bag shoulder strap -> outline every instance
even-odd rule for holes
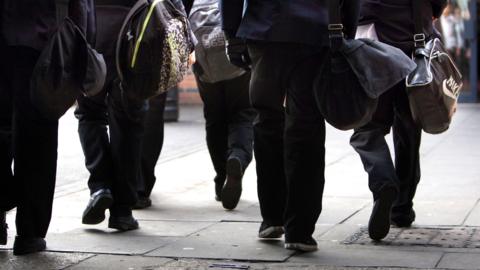
[[[328,0],[328,11],[329,19],[328,30],[329,36],[330,46],[333,51],[338,51],[341,46],[343,42],[344,34],[343,32],[344,28],[341,17],[341,7],[340,0]]]
[[[426,37],[424,32],[423,31],[422,9],[424,0],[411,0],[412,2],[412,7],[414,23],[414,34],[413,38],[414,42],[414,47],[417,48],[424,48],[426,44]]]

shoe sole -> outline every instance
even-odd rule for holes
[[[105,212],[113,203],[113,197],[111,196],[101,196],[97,198],[96,198],[93,203],[91,208],[86,210],[85,211],[82,218],[82,223],[84,224],[93,225],[98,224],[104,221],[105,219]]]
[[[139,229],[139,226],[131,226],[127,224],[123,224],[115,223],[111,224],[109,221],[108,228],[115,229],[121,231],[127,231]]]
[[[284,231],[283,227],[279,226],[271,226],[264,230],[260,232],[259,231],[258,238],[265,239],[275,239],[283,237]]]
[[[305,252],[311,252],[319,250],[317,245],[309,245],[301,243],[285,243],[284,247],[287,249],[292,250],[300,251]]]
[[[223,207],[228,210],[232,210],[236,208],[240,199],[242,192],[242,178],[243,174],[240,162],[238,159],[231,159],[227,161],[226,169],[227,173],[227,178],[224,186],[221,193],[221,199]]]
[[[389,188],[380,194],[378,205],[373,205],[379,209],[373,209],[369,222],[368,226],[368,230],[370,238],[375,241],[380,241],[388,235],[390,228],[390,216],[391,210],[393,203],[396,198],[397,194],[396,190],[393,188]]]

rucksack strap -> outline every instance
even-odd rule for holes
[[[414,43],[414,47],[417,48],[424,48],[426,43],[426,36],[424,32],[423,31],[423,20],[422,9],[424,0],[411,0],[412,2],[412,7],[414,23],[414,37],[413,35]]]
[[[128,13],[125,18],[120,31],[118,35],[117,40],[115,54],[115,59],[117,72],[120,82],[120,88],[124,78],[120,63],[120,59],[121,47],[123,39],[124,32],[128,24],[128,23],[134,15],[135,15],[145,7],[149,5],[149,0],[138,0]]]

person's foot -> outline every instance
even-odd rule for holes
[[[406,228],[411,227],[411,224],[415,221],[416,215],[414,210],[412,209],[411,208],[408,214],[401,213],[401,214],[396,213],[392,210],[391,218],[390,222],[392,223],[390,224],[399,228]]]
[[[258,238],[267,239],[274,239],[281,238],[284,233],[284,229],[283,226],[273,226],[268,224],[264,222],[263,221],[259,229]]]
[[[139,227],[138,221],[131,215],[129,216],[110,216],[109,220],[108,225],[109,228],[116,229],[121,231],[125,231],[134,230],[138,229]]]
[[[390,217],[392,205],[395,200],[397,196],[397,191],[394,187],[386,186],[379,192],[379,196],[374,203],[373,209],[369,220],[368,229],[369,235],[372,240],[379,241],[388,235],[390,227]]]
[[[242,165],[240,159],[236,157],[232,157],[227,160],[226,170],[227,174],[226,181],[222,189],[221,194],[221,198],[222,204],[225,209],[232,210],[236,207],[240,199],[242,191],[242,184],[243,170]]]
[[[6,212],[4,211],[0,211],[0,245],[6,245],[7,243],[7,234],[8,226],[6,222]]]
[[[105,218],[105,210],[111,206],[113,202],[113,197],[109,189],[101,189],[92,194],[86,208],[83,213],[82,220],[82,224],[88,224],[92,225],[101,223]]]
[[[133,207],[133,209],[138,209],[136,210],[143,209],[147,208],[151,206],[152,206],[152,202],[150,198],[148,197],[140,196],[137,201],[137,202]]]
[[[318,246],[316,241],[311,237],[310,237],[305,240],[299,240],[301,241],[293,240],[287,240],[284,245],[286,249],[299,251],[304,252],[310,252],[318,250]]]
[[[26,237],[16,236],[13,247],[13,254],[16,255],[24,255],[33,253],[43,251],[46,249],[46,241],[42,238],[32,238]]]

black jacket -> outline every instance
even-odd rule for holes
[[[221,6],[223,21],[223,29],[231,34],[236,34],[237,37],[255,40],[261,40],[279,42],[289,42],[319,45],[328,45],[328,39],[327,29],[328,19],[327,0],[247,0],[246,12],[242,17],[244,6],[244,0],[221,0]],[[344,0],[343,11],[346,19],[344,23],[347,30],[346,33],[350,36],[354,35],[358,16],[359,0]]]
[[[423,24],[424,32],[427,36],[431,36],[435,32],[432,25],[432,18],[440,16],[447,3],[447,0],[363,0],[359,24],[361,25],[374,23],[380,40],[397,47],[407,52],[411,51],[413,47],[414,23],[413,16],[412,1],[423,1],[424,4],[422,12],[423,16]]]
[[[2,27],[2,35],[5,39],[7,45],[14,46],[25,46],[39,50],[43,49],[50,36],[56,28],[56,7],[55,0],[2,0],[3,8],[1,15]]]

